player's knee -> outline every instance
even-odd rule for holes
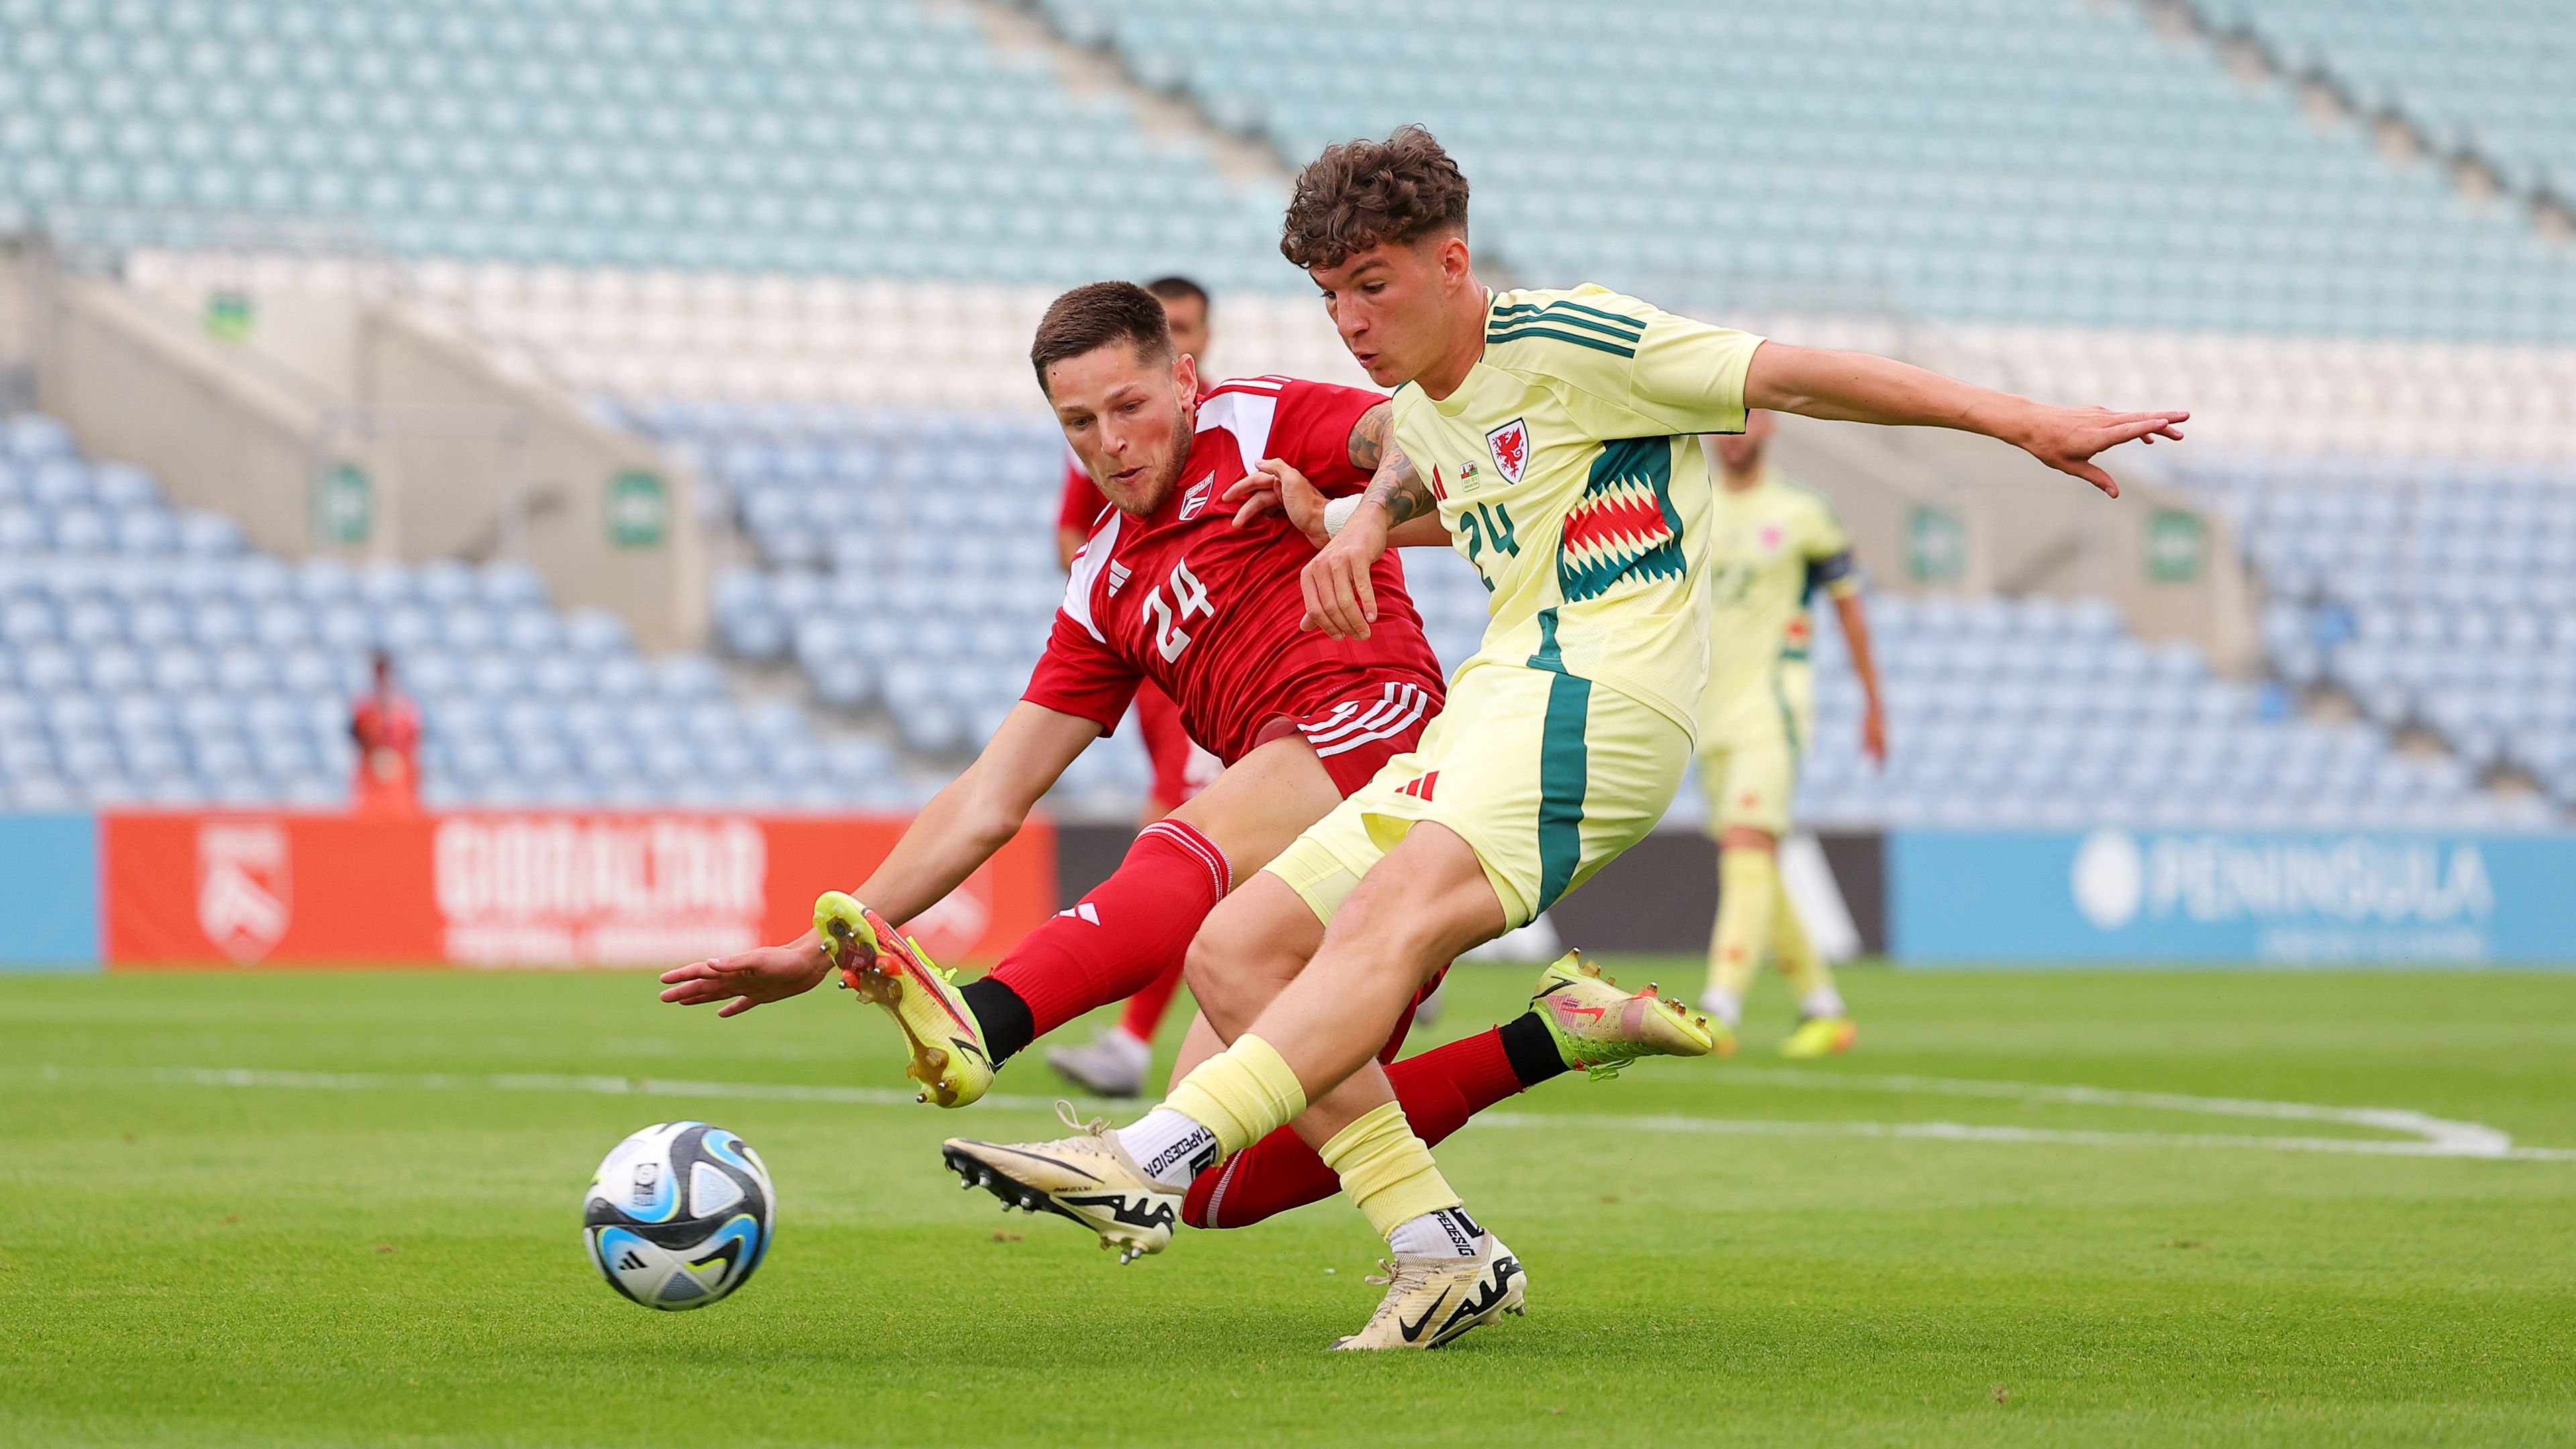
[[[1239,1031],[1295,972],[1303,960],[1281,947],[1274,934],[1264,930],[1257,912],[1230,911],[1220,905],[1195,934],[1184,957],[1184,980],[1213,1024]]]
[[[1398,891],[1375,892],[1364,901],[1356,893],[1337,918],[1329,934],[1349,955],[1364,957],[1379,966],[1407,968],[1416,983],[1446,967],[1458,954],[1500,934],[1507,923],[1489,885],[1479,877],[1474,886],[1421,895]]]

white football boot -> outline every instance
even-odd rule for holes
[[[943,1158],[967,1189],[982,1186],[1011,1207],[1059,1214],[1097,1232],[1103,1248],[1119,1248],[1122,1264],[1166,1248],[1186,1194],[1162,1186],[1138,1166],[1103,1119],[1079,1122],[1068,1103],[1058,1103],[1059,1114],[1079,1135],[1041,1143],[1001,1144],[951,1138],[943,1146]]]
[[[1401,1254],[1380,1263],[1386,1274],[1365,1280],[1388,1288],[1375,1313],[1359,1332],[1334,1341],[1334,1350],[1427,1349],[1442,1347],[1470,1330],[1524,1310],[1527,1277],[1517,1257],[1489,1232],[1480,1235],[1480,1254],[1473,1258]]]

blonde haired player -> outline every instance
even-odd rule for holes
[[[1789,980],[1799,1004],[1800,1024],[1779,1047],[1784,1057],[1811,1058],[1847,1051],[1858,1033],[1828,966],[1814,948],[1780,882],[1776,850],[1789,829],[1798,768],[1813,727],[1809,597],[1819,587],[1833,600],[1864,693],[1863,752],[1883,763],[1885,736],[1878,681],[1848,538],[1828,499],[1782,476],[1765,458],[1774,418],[1756,410],[1742,433],[1710,439],[1720,470],[1711,515],[1708,585],[1712,611],[1709,678],[1698,709],[1698,757],[1710,832],[1720,844],[1719,901],[1704,1008],[1719,1025],[1718,1052],[1730,1055],[1748,987],[1766,954]]]
[[[1199,1063],[1142,1119],[1042,1144],[947,1143],[953,1167],[1048,1179],[1030,1198],[1087,1224],[1168,1214],[1191,1180],[1286,1123],[1312,1145],[1391,1250],[1385,1293],[1370,1321],[1337,1348],[1434,1348],[1524,1305],[1527,1279],[1516,1256],[1463,1209],[1373,1057],[1421,986],[1462,952],[1525,922],[1645,834],[1664,812],[1682,779],[1707,668],[1706,538],[1711,489],[1697,434],[1740,431],[1748,405],[1877,424],[1946,426],[1996,437],[2116,495],[2093,455],[2144,436],[2177,437],[2186,415],[2045,406],[1862,354],[1787,346],[1685,319],[1599,287],[1495,293],[1475,277],[1467,242],[1467,181],[1429,132],[1406,126],[1388,139],[1332,146],[1300,175],[1281,250],[1317,284],[1347,349],[1394,397],[1395,444],[1362,498],[1323,511],[1327,542],[1300,579],[1310,622],[1333,637],[1366,640],[1378,608],[1371,576],[1389,545],[1455,543],[1493,591],[1489,628],[1429,731],[1214,909],[1189,948],[1187,975],[1207,1021],[1230,1046]],[[1297,483],[1264,465],[1293,521]]]

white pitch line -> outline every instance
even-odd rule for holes
[[[2034,1143],[2097,1146],[2212,1147],[2385,1156],[2576,1162],[2576,1149],[2480,1145],[2473,1150],[2442,1141],[2096,1131],[1979,1125],[1937,1121],[1901,1123],[1804,1121],[1658,1116],[1526,1114],[1488,1111],[1470,1119],[1469,1126],[1511,1128],[1574,1126],[1659,1133],[1799,1137],[1852,1137],[1998,1143]]]
[[[2225,1116],[2332,1122],[2414,1135],[2447,1150],[2435,1155],[2498,1156],[2512,1149],[2511,1135],[2483,1125],[2440,1118],[2407,1109],[2342,1107],[2316,1104],[2197,1096],[2176,1093],[1893,1075],[1851,1075],[1792,1069],[1753,1069],[1726,1072],[1722,1081],[1812,1089],[1866,1091],[2004,1099],[2032,1103],[2123,1107]]]
[[[2356,1108],[2066,1086],[1903,1076],[1854,1076],[1789,1069],[1729,1071],[1730,1078],[1794,1087],[1901,1092],[2346,1123],[2416,1133],[2413,1140],[2098,1131],[1934,1122],[1895,1123],[1767,1120],[1678,1115],[1564,1114],[1488,1111],[1471,1119],[1469,1125],[1505,1129],[1580,1127],[1601,1130],[1693,1135],[1861,1138],[2098,1146],[2209,1147],[2381,1156],[2576,1162],[2576,1148],[2518,1147],[2501,1130],[2398,1109]],[[46,1082],[145,1082],[217,1087],[305,1090],[482,1090],[564,1092],[597,1095],[806,1102],[873,1107],[913,1107],[915,1095],[892,1089],[824,1085],[735,1083],[601,1075],[328,1073],[240,1068],[95,1069],[48,1066],[0,1076]],[[982,1099],[999,1110],[1048,1111],[1059,1098],[1001,1094]],[[1133,1107],[1092,1098],[1075,1098],[1077,1108]]]
[[[332,1073],[246,1068],[69,1068],[47,1065],[23,1072],[0,1072],[0,1080],[29,1078],[41,1082],[137,1082],[203,1086],[313,1090],[487,1090],[813,1102],[874,1107],[918,1105],[916,1093],[893,1089],[822,1085],[706,1082],[696,1080],[592,1075],[506,1073],[486,1075],[432,1073],[420,1074]],[[1050,1111],[1058,1100],[1068,1100],[1078,1107],[1118,1110],[1134,1104],[1087,1097],[1064,1098],[989,1094],[982,1101],[1004,1110]]]

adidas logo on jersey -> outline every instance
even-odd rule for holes
[[[1426,802],[1432,801],[1439,771],[1433,770],[1397,788],[1394,793],[1419,799]]]
[[[1094,925],[1102,924],[1093,903],[1085,901],[1074,907],[1065,909],[1055,913],[1060,917],[1073,917]]]
[[[1108,567],[1109,577],[1109,592],[1113,597],[1133,573],[1128,566],[1112,559]]]

